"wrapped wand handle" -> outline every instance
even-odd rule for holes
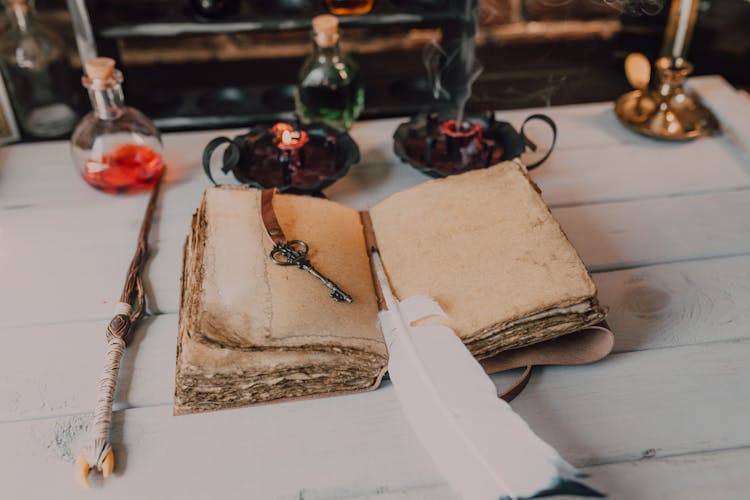
[[[115,389],[121,360],[128,338],[134,327],[144,314],[145,308],[145,293],[141,273],[148,256],[148,235],[164,173],[163,171],[153,187],[140,230],[136,252],[131,262],[121,296],[115,310],[115,315],[108,325],[106,335],[108,345],[105,357],[105,363],[98,387],[98,397],[95,411],[90,443],[79,456],[76,463],[76,472],[79,480],[85,487],[89,487],[88,474],[94,469],[102,473],[104,478],[109,477],[114,469],[114,455],[110,442],[110,427]]]

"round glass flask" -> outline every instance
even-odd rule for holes
[[[93,110],[80,121],[71,138],[71,149],[74,162],[84,180],[93,187],[109,193],[131,193],[150,189],[163,171],[162,144],[158,129],[145,115],[136,109],[125,105],[122,87],[123,78],[121,72],[115,69],[114,60],[107,58],[94,58],[85,64],[87,75],[81,80],[88,91]]]

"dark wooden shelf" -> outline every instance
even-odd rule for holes
[[[219,58],[193,64],[189,61],[126,67],[128,78],[126,86],[129,102],[152,118],[161,129],[167,130],[245,126],[255,120],[287,116],[295,108],[291,92],[301,60],[293,58],[254,62],[252,74],[241,60],[224,60]],[[202,35],[297,32],[310,31],[313,17],[327,12],[323,2],[301,0],[297,3],[272,0],[240,3],[239,11],[233,16],[216,20],[202,19],[186,1],[160,0],[86,0],[100,53],[122,60],[116,39],[141,38],[147,39]],[[461,41],[473,43],[475,31],[468,14],[478,4],[474,0],[379,0],[369,14],[355,16],[338,16],[342,28],[398,28],[390,31],[396,37],[409,28],[439,28],[442,32],[442,43],[452,47]],[[366,106],[362,118],[374,118],[411,114],[432,106],[432,91],[418,80],[424,76],[421,48],[408,58],[403,52],[382,54],[372,71],[363,65],[370,55],[360,53],[358,59],[367,88]],[[451,76],[443,85],[453,89],[464,77],[458,58],[453,58]],[[154,90],[153,81],[173,83],[167,93]],[[282,11],[287,5],[300,5],[296,11]],[[272,62],[274,66],[262,71],[258,67]],[[184,70],[184,78],[177,78],[175,71]],[[395,75],[392,66],[399,68]],[[389,60],[383,69],[383,60]]]
[[[129,102],[152,118],[158,127],[165,131],[198,129],[244,127],[257,120],[290,119],[294,114],[294,85],[272,85],[260,86],[249,86],[197,89],[185,89],[164,93],[129,93]],[[414,81],[405,80],[401,81],[379,81],[366,86],[365,109],[360,119],[368,119],[407,115],[446,105],[445,101],[438,102],[433,100],[429,82],[418,80]]]
[[[277,19],[220,21],[208,22],[199,22],[187,18],[165,21],[145,21],[141,23],[114,23],[100,27],[99,34],[106,38],[151,37],[165,37],[182,35],[265,32],[275,31],[308,30],[312,27],[309,19],[305,18]],[[398,13],[378,15],[352,16],[340,16],[340,22],[343,27],[359,27],[404,25],[425,26],[458,19],[458,15],[448,12],[438,12],[420,14]]]
[[[168,37],[182,35],[292,31],[303,31],[311,29],[311,19],[316,15],[328,12],[321,7],[313,8],[288,15],[273,12],[253,11],[248,8],[231,17],[218,20],[205,20],[191,12],[189,8],[177,6],[159,9],[149,9],[138,4],[124,7],[116,5],[110,8],[95,10],[91,13],[98,36],[106,38],[155,37]],[[401,9],[387,2],[379,3],[369,14],[354,16],[339,16],[342,27],[414,26],[419,27],[437,26],[444,23],[459,22],[464,14],[458,8],[449,6],[447,1],[445,8],[427,9]]]

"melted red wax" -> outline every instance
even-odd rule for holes
[[[149,146],[130,144],[122,144],[117,147],[97,160],[88,160],[83,170],[83,179],[92,186],[108,193],[132,193],[150,189],[163,170],[163,164],[161,155]]]

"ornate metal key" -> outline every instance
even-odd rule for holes
[[[317,278],[331,291],[330,295],[335,301],[352,303],[352,297],[339,288],[340,287],[317,271],[306,257],[310,248],[304,241],[298,240],[291,240],[276,245],[270,253],[270,257],[275,264],[283,266],[296,266]]]

